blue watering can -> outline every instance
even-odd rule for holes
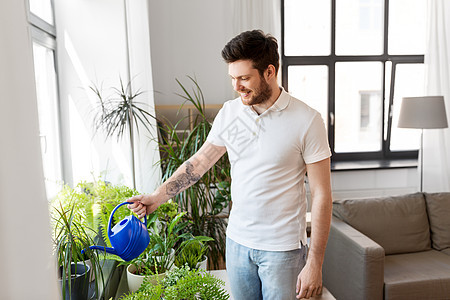
[[[108,236],[111,243],[112,247],[107,247],[95,245],[88,247],[91,249],[101,250],[118,256],[124,260],[129,261],[137,257],[145,250],[149,243],[150,239],[147,227],[147,218],[144,216],[144,222],[141,221],[133,215],[128,216],[122,220],[111,229],[111,225],[114,214],[119,207],[130,202],[123,202],[115,207],[110,216],[108,224]],[[81,253],[83,254],[86,249],[83,249]]]

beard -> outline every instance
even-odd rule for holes
[[[265,80],[263,77],[260,77],[261,81],[259,87],[252,90],[244,90],[245,92],[249,92],[249,91],[253,92],[253,93],[252,97],[246,102],[241,96],[241,99],[245,105],[250,105],[248,106],[260,104],[269,100],[272,95],[272,90],[269,85]]]

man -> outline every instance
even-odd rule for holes
[[[154,211],[158,206],[192,185],[227,152],[231,163],[232,193],[233,204],[227,229],[226,262],[233,297],[237,300],[309,298],[322,292],[322,264],[331,221],[330,153],[323,121],[319,113],[288,94],[278,86],[277,75],[279,64],[278,44],[275,38],[260,31],[255,30],[242,33],[231,40],[222,51],[222,55],[227,64],[233,87],[241,95],[236,99],[226,102],[215,118],[213,126],[205,144],[153,193],[130,198],[128,207],[141,217]],[[312,219],[311,242],[307,260],[306,215],[307,204],[305,193],[304,178],[307,171],[312,199]]]

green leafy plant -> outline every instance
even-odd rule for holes
[[[95,281],[97,292],[99,289],[99,283],[104,284],[102,269],[102,264],[98,253],[88,248],[93,243],[92,234],[87,232],[94,231],[90,228],[85,226],[82,221],[82,217],[76,214],[75,209],[75,205],[72,205],[67,208],[63,207],[62,203],[59,203],[59,206],[53,206],[53,224],[55,252],[61,272],[62,286],[62,296],[66,295],[66,289],[68,289],[70,295],[71,287],[71,280],[67,280],[68,286],[66,286],[66,278],[72,278],[74,274],[72,272],[72,264],[75,264],[75,272],[79,262],[86,266],[86,260],[90,260],[91,266],[91,270],[95,275],[97,280]],[[85,284],[89,284],[89,277],[86,277]],[[85,253],[81,254],[82,249],[86,249]]]
[[[99,219],[96,217],[100,211],[99,207],[95,205],[94,199],[88,194],[84,192],[84,183],[80,183],[74,188],[72,188],[68,185],[63,185],[59,193],[52,199],[50,212],[54,220],[61,216],[56,208],[60,208],[65,211],[73,209],[73,213],[76,217],[79,223],[88,228],[94,229],[99,227]],[[97,233],[90,229],[87,233],[93,238],[95,237]]]
[[[163,280],[158,279],[154,280],[155,277],[147,276],[139,290],[123,297],[122,300],[159,299],[171,300],[190,299],[226,300],[230,297],[224,289],[225,283],[211,274],[203,270],[192,270],[187,266],[180,268],[176,268],[168,272]]]
[[[203,261],[206,256],[207,258],[208,251],[209,249],[207,245],[199,241],[193,241],[193,242],[185,246],[175,258],[175,266],[180,267],[187,265],[192,269],[196,269],[199,262]]]
[[[183,216],[187,213],[183,212],[177,214],[178,204],[169,201],[163,204],[154,212],[147,217],[147,224],[150,238],[150,242],[146,250],[136,258],[130,261],[123,261],[120,257],[106,254],[106,257],[120,262],[121,265],[128,265],[133,264],[136,269],[135,275],[144,275],[161,274],[172,268],[174,261],[179,254],[181,252],[192,243],[198,243],[203,244],[203,242],[212,241],[212,238],[204,236],[195,236],[189,232],[184,232],[184,229],[189,225],[189,221],[183,221]]]
[[[74,189],[65,184],[62,189],[52,201],[52,207],[61,205],[66,210],[73,205],[74,213],[81,224],[87,228],[93,228],[88,233],[94,239],[98,234],[107,246],[111,246],[107,233],[109,218],[112,211],[116,206],[132,196],[140,194],[139,192],[124,185],[115,185],[104,181],[100,179],[90,182],[83,181],[77,184]],[[132,213],[126,208],[117,210],[113,217],[113,225]],[[54,215],[56,211],[52,210],[50,212]]]
[[[212,238],[204,236],[195,236],[190,232],[183,231],[189,224],[189,222],[183,220],[184,215],[185,217],[186,212],[179,213],[174,217],[170,219],[165,223],[161,224],[157,212],[150,215],[148,221],[150,236],[150,248],[148,252],[149,260],[151,264],[155,264],[162,270],[167,270],[171,268],[173,264],[173,260],[187,247],[192,243],[197,242],[203,242],[213,240]]]
[[[210,257],[214,267],[218,267],[220,262],[225,256],[225,237],[227,212],[225,212],[231,201],[230,184],[230,165],[226,153],[198,182],[174,198],[179,205],[182,211],[186,212],[184,219],[191,221],[185,232],[190,232],[194,235],[208,236],[214,239],[215,243],[211,246]],[[159,124],[160,132],[159,144],[161,155],[160,163],[163,171],[163,180],[168,179],[181,165],[185,161],[195,154],[206,141],[211,125],[205,114],[205,99],[200,87],[195,79],[188,76],[193,86],[192,91],[188,91],[180,81],[176,80],[183,93],[178,95],[184,99],[184,103],[180,106],[180,110],[186,103],[194,106],[195,116],[188,128],[179,135],[181,120],[174,124],[160,120]]]
[[[99,217],[100,227],[100,231],[103,240],[109,248],[111,245],[108,236],[108,224],[111,212],[116,206],[131,197],[139,194],[139,192],[124,185],[115,185],[107,183],[101,180],[98,180],[90,185],[87,189],[88,193],[93,197],[95,203],[100,209]],[[123,219],[131,214],[130,210],[124,208],[120,208],[115,213],[113,217],[112,227]]]
[[[118,141],[123,137],[124,133],[128,131],[132,165],[133,187],[136,188],[135,179],[135,160],[134,137],[134,127],[139,135],[139,124],[143,126],[149,132],[150,119],[155,117],[144,109],[145,103],[136,101],[137,98],[144,93],[139,90],[135,91],[132,90],[131,81],[125,86],[120,77],[120,88],[112,88],[113,92],[113,96],[104,96],[100,88],[94,85],[90,87],[99,100],[100,108],[94,122],[97,130],[103,129],[107,138],[111,137],[115,135]]]

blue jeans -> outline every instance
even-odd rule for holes
[[[234,300],[284,300],[295,299],[296,284],[299,273],[306,263],[307,247],[290,251],[264,251],[245,247],[227,238],[226,245],[226,266],[232,294]]]

